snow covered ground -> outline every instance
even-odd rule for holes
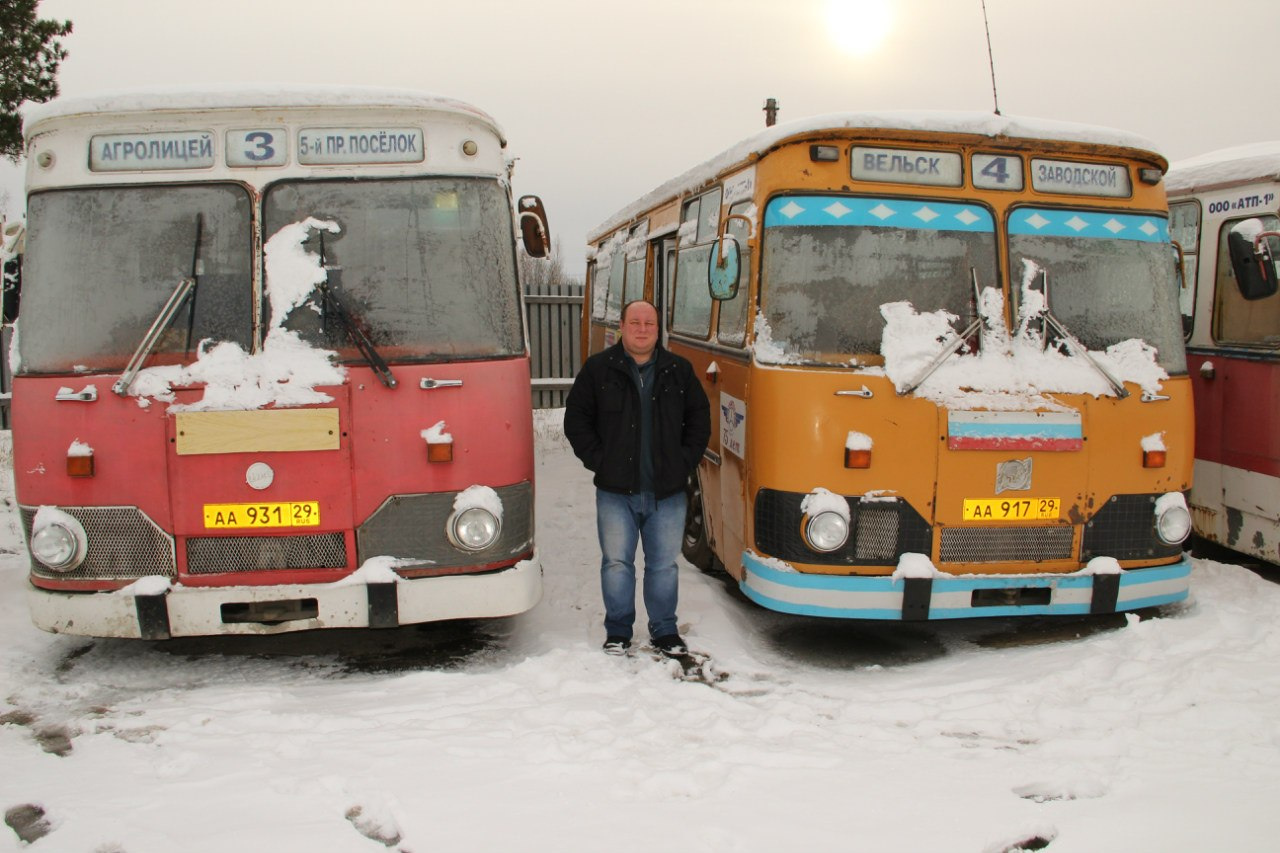
[[[25,562],[6,464],[0,534],[0,808],[41,837],[28,844],[0,827],[0,849],[87,853],[429,851],[834,851],[995,853],[1024,847],[1053,853],[1267,851],[1280,849],[1280,587],[1241,567],[1197,560],[1190,601],[1150,618],[1017,622],[1003,620],[920,627],[858,625],[787,617],[756,608],[721,581],[684,565],[680,625],[692,647],[712,657],[702,679],[683,680],[677,663],[603,655],[591,482],[559,437],[556,413],[540,422],[537,519],[546,595],[537,609],[511,620],[360,632],[151,643],[52,636],[30,627],[23,598]]]

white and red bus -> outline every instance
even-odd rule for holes
[[[1280,291],[1280,141],[1221,150],[1175,164],[1168,176],[1172,235],[1183,251],[1186,288],[1181,302],[1188,334],[1188,366],[1194,389],[1196,426],[1195,475],[1190,501],[1196,534],[1236,551],[1280,565]]]
[[[54,101],[29,112],[25,125],[27,210],[12,403],[15,488],[31,553],[29,606],[36,626],[62,634],[159,639],[187,635],[269,633],[339,627],[385,627],[454,618],[507,616],[531,608],[541,595],[541,569],[534,546],[532,425],[528,355],[517,275],[516,234],[534,257],[547,254],[546,216],[536,196],[512,205],[506,140],[492,117],[462,102],[395,90],[305,90],[141,95]]]

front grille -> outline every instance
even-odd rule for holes
[[[909,504],[901,500],[864,500],[859,496],[845,497],[850,513],[851,537],[844,547],[834,552],[822,553],[809,548],[802,535],[803,513],[800,507],[807,494],[761,489],[757,494],[755,504],[755,547],[762,554],[787,561],[823,565],[878,565],[895,564],[903,552],[931,553],[932,529]]]
[[[1108,556],[1119,560],[1156,558],[1176,556],[1182,549],[1181,543],[1170,545],[1163,542],[1157,534],[1154,506],[1160,495],[1154,494],[1114,495],[1103,505],[1086,526],[1083,538],[1081,559],[1086,561],[1096,556]]]
[[[357,531],[358,553],[362,561],[378,555],[390,555],[407,559],[422,568],[443,569],[498,563],[519,558],[532,549],[534,520],[533,511],[533,488],[529,482],[493,488],[503,505],[502,526],[497,541],[487,549],[477,552],[465,551],[451,544],[446,532],[446,522],[452,514],[457,492],[396,495],[386,500]]]
[[[151,576],[175,577],[176,573],[173,539],[136,507],[115,506],[111,507],[57,507],[75,519],[84,527],[88,545],[84,561],[71,572],[53,572],[32,557],[32,574],[38,577],[74,580],[130,580]],[[26,540],[30,542],[31,528],[39,507],[24,507],[19,508]]]
[[[1060,526],[993,528],[946,528],[941,532],[939,562],[944,563],[1032,562],[1070,559],[1073,554],[1073,526]]]
[[[344,533],[336,533],[290,536],[250,536],[194,537],[186,540],[188,574],[199,575],[291,569],[345,568],[348,563]]]
[[[886,562],[895,559],[899,532],[899,514],[896,504],[886,507],[879,507],[874,504],[863,504],[857,514],[857,522],[855,526],[855,548],[856,560]]]

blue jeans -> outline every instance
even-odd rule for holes
[[[605,635],[631,639],[635,620],[636,552],[638,542],[643,542],[644,560],[643,593],[650,637],[658,637],[677,633],[678,568],[676,562],[682,544],[686,507],[686,495],[682,492],[657,501],[652,492],[630,495],[613,493],[598,489],[596,496],[598,533],[602,552],[601,578],[605,612]]]

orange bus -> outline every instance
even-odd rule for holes
[[[606,221],[589,237],[584,349],[592,353],[616,341],[620,306],[642,296],[659,304],[666,347],[692,361],[715,408],[712,441],[691,486],[684,555],[700,568],[725,568],[752,601],[778,611],[840,618],[904,620],[1128,611],[1176,602],[1188,596],[1190,563],[1181,546],[1191,527],[1185,497],[1192,478],[1192,403],[1177,303],[1177,264],[1169,238],[1164,159],[1143,139],[1121,131],[983,114],[893,113],[826,116],[769,128],[664,184]]]
[[[187,635],[266,633],[345,627],[387,627],[449,618],[503,616],[525,611],[541,597],[541,572],[533,536],[533,449],[528,356],[516,262],[517,230],[534,256],[547,253],[546,217],[535,196],[512,205],[505,135],[490,115],[458,101],[398,91],[301,89],[126,96],[57,101],[34,109],[26,121],[27,211],[12,402],[15,490],[31,555],[29,599],[34,624],[55,633],[156,639]]]

